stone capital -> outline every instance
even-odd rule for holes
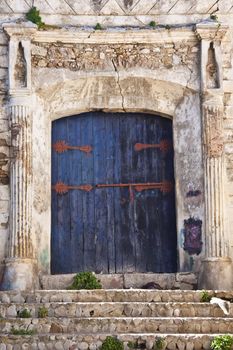
[[[223,90],[221,89],[209,89],[205,91],[203,91],[202,96],[202,104],[205,109],[207,108],[212,109],[218,109],[223,110]]]
[[[33,23],[29,22],[22,23],[7,23],[3,24],[4,31],[6,32],[10,40],[8,46],[9,52],[8,56],[9,64],[8,76],[9,74],[9,89],[8,91],[9,95],[15,95],[20,96],[29,95],[31,90],[31,41],[35,32],[37,27]]]
[[[228,30],[229,27],[227,25],[216,22],[214,22],[208,21],[210,22],[205,22],[197,24],[196,27],[195,32],[199,40],[212,41],[221,41],[225,35]]]
[[[11,40],[23,40],[21,39],[27,40],[31,40],[36,32],[37,31],[37,27],[34,23],[30,22],[23,22],[19,23],[5,23],[2,25],[5,32]]]

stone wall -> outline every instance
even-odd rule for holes
[[[74,71],[100,71],[111,70],[117,67],[120,69],[140,68],[154,70],[158,69],[163,70],[164,68],[169,69],[180,69],[182,65],[184,70],[189,69],[191,74],[194,70],[197,71],[198,56],[197,58],[198,47],[198,43],[189,43],[189,44],[177,42],[178,43],[167,43],[150,45],[146,44],[117,44],[113,45],[109,44],[101,45],[87,45],[78,44],[74,45],[57,43],[49,44],[34,44],[32,48],[32,67],[55,68],[59,69],[64,68]]]
[[[6,36],[1,28],[0,33],[0,238],[1,242],[0,247],[0,282],[2,278],[2,272],[3,260],[5,256],[6,241],[8,236],[9,212],[9,175],[10,139],[9,124],[5,106],[7,101],[7,89],[8,85],[7,72],[8,63],[7,54],[7,40]]]
[[[32,226],[40,271],[49,272],[50,246],[50,141],[52,120],[60,117],[91,110],[95,108],[110,111],[137,111],[159,113],[173,118],[174,128],[174,135],[177,206],[177,219],[180,268],[184,271],[199,271],[203,254],[191,256],[183,248],[185,223],[190,217],[204,222],[203,202],[204,196],[201,129],[202,129],[200,106],[201,76],[201,52],[200,43],[195,33],[195,24],[208,20],[211,14],[216,14],[219,21],[231,27],[222,41],[223,54],[224,128],[224,179],[225,235],[231,246],[229,254],[233,258],[233,85],[233,4],[228,0],[189,1],[185,0],[88,0],[77,1],[71,0],[34,0],[34,4],[41,12],[43,21],[48,25],[45,31],[38,31],[33,35],[31,48],[32,68],[33,144],[33,172],[35,176],[33,182],[33,213]],[[8,236],[9,202],[9,182],[10,136],[6,111],[8,105],[6,93],[8,88],[7,67],[7,38],[1,29],[0,36],[0,212],[0,231],[1,235],[0,262],[4,260],[6,241]],[[15,1],[5,0],[0,6],[0,23],[15,21],[20,23],[31,6],[30,1]],[[100,23],[104,30],[94,30],[96,23]],[[148,26],[151,20],[157,22],[155,28]],[[203,232],[203,252],[205,248],[204,231]]]

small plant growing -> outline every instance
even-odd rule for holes
[[[11,329],[11,334],[16,335],[34,335],[35,333],[35,331],[34,330],[16,329],[13,327]]]
[[[102,30],[103,29],[100,23],[97,23],[95,27],[93,28],[96,30]]]
[[[44,318],[48,317],[48,309],[46,307],[42,306],[43,307],[39,307],[38,312],[38,317],[40,318]]]
[[[220,336],[216,336],[211,343],[211,349],[214,350],[230,350],[232,349],[233,341],[233,336],[229,335],[222,335]]]
[[[155,28],[157,24],[155,21],[151,21],[149,24],[149,26]]]
[[[218,21],[218,16],[214,14],[213,14],[209,16],[211,17],[210,18],[215,21]]]
[[[135,342],[131,341],[128,342],[127,345],[129,349],[146,349],[146,341],[139,338],[139,340],[138,338]]]
[[[28,20],[36,24],[40,30],[41,29],[44,28],[45,25],[44,22],[43,23],[40,15],[40,11],[37,8],[33,6],[26,14],[26,16],[27,20]]]
[[[165,346],[165,340],[163,338],[157,337],[154,343],[153,350],[163,350]]]
[[[137,342],[129,341],[127,344],[128,348],[131,349],[136,349],[137,347]]]
[[[92,272],[81,272],[75,275],[72,285],[67,288],[67,289],[74,290],[86,289],[88,290],[97,289],[101,289],[102,287],[100,282]]]
[[[109,336],[107,336],[105,340],[103,342],[100,348],[100,350],[123,350],[124,348],[123,342],[115,337]]]
[[[201,293],[200,301],[203,302],[210,302],[210,301],[212,297],[209,293],[209,292],[205,290],[204,289]]]
[[[31,318],[31,313],[28,309],[24,309],[22,310],[17,312],[17,316],[20,318]]]

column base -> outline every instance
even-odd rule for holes
[[[202,265],[198,281],[198,289],[217,290],[232,290],[233,286],[233,282],[232,273],[233,272],[232,265],[232,260],[228,257],[210,257],[212,258],[207,258],[202,261]]]
[[[37,270],[37,261],[34,259],[5,259],[5,266],[4,275],[2,283],[0,287],[1,290],[24,290],[31,291],[39,288],[39,282]]]

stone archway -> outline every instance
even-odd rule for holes
[[[51,84],[44,86],[39,83],[39,89],[33,97],[34,114],[32,131],[33,149],[33,183],[34,191],[32,211],[32,233],[33,251],[37,260],[24,260],[20,259],[19,270],[26,272],[26,278],[12,281],[8,284],[8,288],[20,285],[23,289],[22,282],[26,287],[34,279],[36,268],[42,273],[50,273],[50,242],[51,198],[50,194],[51,174],[51,122],[65,115],[65,111],[69,114],[78,114],[83,112],[99,110],[115,112],[141,112],[153,114],[159,114],[173,119],[174,158],[177,225],[177,232],[179,271],[186,263],[183,247],[179,245],[180,238],[179,234],[185,215],[182,204],[185,194],[182,188],[191,176],[195,177],[197,182],[202,181],[202,170],[201,165],[191,175],[191,170],[197,161],[197,149],[198,149],[198,162],[201,164],[201,143],[200,126],[193,132],[189,132],[189,122],[185,128],[188,133],[181,136],[184,130],[181,126],[184,118],[192,119],[192,117],[199,108],[199,97],[197,93],[180,85],[165,81],[159,81],[147,76],[131,77],[124,76],[120,82],[121,90],[115,76],[81,77],[77,80],[69,79],[54,84],[51,78]],[[186,169],[186,181],[179,170],[183,163],[186,150],[185,139],[199,140],[198,147],[195,152],[196,159],[190,154],[190,168]],[[15,261],[9,261],[8,271],[16,271]],[[197,209],[201,217],[202,202]],[[25,97],[25,105],[32,100]],[[11,273],[4,274],[8,280]],[[188,114],[189,110],[193,110],[192,115]]]

